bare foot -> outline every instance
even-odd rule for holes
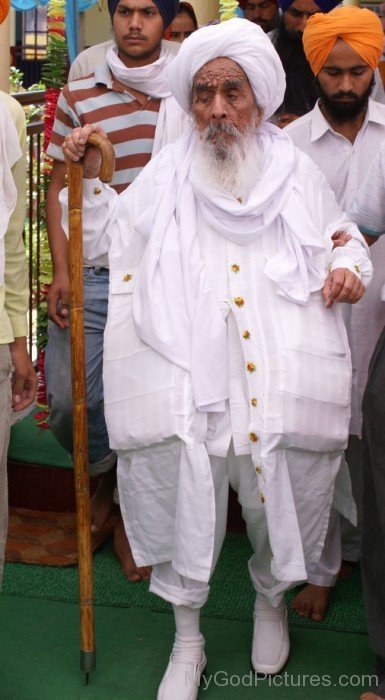
[[[360,696],[360,700],[384,700],[382,697],[377,695],[377,694],[370,692],[365,692]]]
[[[314,621],[319,622],[324,619],[328,608],[333,588],[331,587],[318,586],[313,584],[307,584],[297,595],[292,602],[292,608],[302,617],[310,618]]]
[[[91,499],[91,531],[95,532],[99,530],[109,517],[112,511],[113,505],[113,496],[116,480],[116,473],[115,469],[113,469],[101,475],[97,488]]]
[[[152,571],[151,567],[137,567],[133,558],[130,545],[125,531],[121,513],[114,529],[114,551],[122,566],[125,577],[131,582],[141,582],[149,579]]]
[[[341,567],[338,575],[338,579],[343,579],[347,577],[352,574],[357,563],[344,560],[343,560],[341,564]]]

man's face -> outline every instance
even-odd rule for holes
[[[119,0],[112,19],[112,24],[119,53],[119,57],[126,66],[130,67],[150,64],[159,57],[161,40],[164,32],[164,26],[162,16],[152,0]]]
[[[273,3],[268,0],[251,0],[246,3],[244,10],[245,18],[259,25],[266,33],[274,29],[277,23],[278,15],[278,7]]]
[[[229,58],[221,57],[208,62],[197,73],[194,78],[192,92],[192,110],[198,130],[202,134],[207,128],[208,132],[208,139],[215,145],[224,147],[236,139],[236,133],[245,134],[260,123],[262,115],[255,102],[255,98],[246,74],[240,66]]]
[[[321,103],[331,115],[340,121],[348,121],[356,116],[367,107],[367,101],[370,95],[374,72],[367,63],[342,39],[338,39],[317,76],[318,83],[321,95]]]
[[[287,10],[283,14],[283,20],[285,29],[289,32],[296,35],[302,35],[309,17],[320,11],[319,7],[311,0],[295,0]]]

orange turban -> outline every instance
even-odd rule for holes
[[[339,38],[343,40],[374,70],[377,66],[383,51],[384,36],[381,22],[373,11],[352,6],[336,8],[327,14],[317,13],[310,17],[303,33],[303,42],[304,50],[312,71],[317,75],[324,64],[330,52]]]
[[[10,7],[10,0],[0,0],[0,25],[5,20],[8,14]]]

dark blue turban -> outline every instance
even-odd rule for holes
[[[152,0],[158,9],[162,17],[165,29],[169,26],[175,17],[179,6],[179,0]],[[108,0],[108,7],[111,18],[111,20],[118,4],[119,0]]]
[[[324,13],[328,13],[338,5],[340,4],[341,0],[314,0],[320,11]],[[281,11],[284,12],[293,4],[294,0],[278,0]]]

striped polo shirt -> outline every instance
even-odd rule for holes
[[[115,170],[111,186],[119,193],[132,183],[151,158],[160,104],[159,99],[149,97],[147,103],[143,106],[129,93],[129,89],[113,77],[106,61],[97,66],[92,74],[68,83],[62,90],[57,105],[51,140],[46,153],[55,160],[64,161],[62,146],[64,139],[75,127],[91,124],[100,125],[107,134],[114,148],[115,154]]]

